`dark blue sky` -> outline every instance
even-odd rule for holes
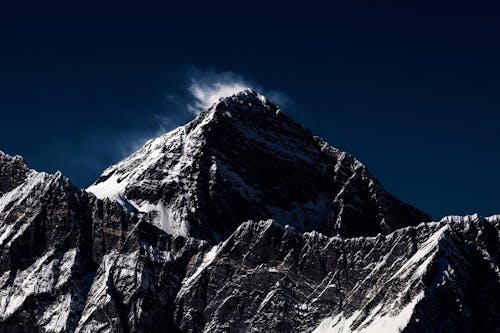
[[[500,136],[500,17],[498,8],[488,2],[477,1],[432,4],[439,1],[343,1],[332,4],[310,1],[303,5],[279,1],[260,2],[186,1],[181,3],[141,1],[67,1],[63,2],[3,0],[0,5],[0,149],[12,154],[22,154],[33,168],[46,171],[62,170],[77,186],[86,187],[109,165],[126,156],[138,142],[192,118],[181,106],[188,98],[186,90],[192,73],[217,73],[230,71],[267,90],[279,91],[289,96],[285,111],[336,147],[348,151],[364,162],[390,192],[436,217],[477,212],[484,215],[500,213]]]

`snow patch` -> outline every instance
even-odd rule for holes
[[[14,207],[22,202],[29,199],[31,204],[34,200],[30,196],[30,194],[42,194],[47,188],[47,186],[51,177],[50,175],[44,172],[37,172],[33,170],[30,170],[25,181],[21,184],[15,188],[8,192],[0,196],[0,214],[6,216],[10,211]],[[9,204],[11,208],[6,210],[6,209]]]
[[[71,308],[71,302],[72,298],[70,293],[62,295],[52,304],[46,309],[44,314],[40,321],[40,325],[43,326],[46,332],[65,332],[68,318]]]
[[[219,248],[219,245],[215,245],[206,253],[204,255],[202,262],[198,268],[193,275],[192,275],[183,281],[183,286],[187,286],[191,285],[194,280],[201,274],[204,269],[212,263],[216,256]]]
[[[43,293],[50,293],[53,291],[54,279],[54,275],[53,271],[54,265],[54,260],[50,260],[53,254],[53,251],[48,251],[45,255],[41,257],[32,265],[27,269],[23,271],[19,271],[11,285],[3,287],[0,291],[0,318],[4,319],[10,316],[22,306],[27,297]]]
[[[416,296],[407,304],[400,309],[394,308],[384,314],[380,314],[383,310],[381,304],[373,309],[370,313],[357,328],[352,328],[354,323],[362,319],[363,314],[361,310],[356,311],[350,316],[346,318],[342,313],[332,317],[325,318],[312,333],[350,333],[354,332],[365,333],[399,333],[404,329],[410,320],[416,305],[424,296],[423,291]]]
[[[411,274],[416,277],[420,277],[425,273],[428,266],[434,257],[439,248],[439,242],[442,238],[445,231],[449,229],[449,225],[444,225],[423,243],[419,247],[415,253],[407,262],[403,264],[400,268],[389,280],[397,278],[401,279]]]
[[[124,180],[120,181],[120,176],[115,174],[104,181],[96,184],[94,184],[87,188],[87,192],[93,193],[98,199],[105,199],[107,198],[119,202],[123,206],[127,206],[128,202],[124,194],[127,184]]]
[[[71,275],[72,268],[75,262],[76,253],[77,251],[76,249],[72,249],[65,253],[63,257],[58,280],[56,286],[56,288],[58,288],[64,284],[70,279]]]

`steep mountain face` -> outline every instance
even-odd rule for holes
[[[169,309],[184,276],[187,263],[191,256],[204,248],[203,242],[175,238],[156,228],[139,216],[131,214],[115,202],[98,200],[93,196],[72,186],[60,173],[51,175],[30,170],[21,158],[0,153],[0,187],[3,191],[0,201],[0,332],[54,332],[139,331],[148,332],[167,328],[173,325]],[[152,306],[160,308],[157,312],[146,311]]]
[[[208,332],[244,331],[311,332],[497,332],[500,326],[499,304],[500,286],[498,262],[499,248],[499,218],[482,219],[477,217],[453,222],[430,223],[401,229],[385,236],[353,238],[328,237],[316,232],[302,234],[291,228],[278,225],[272,221],[250,222],[242,224],[230,238],[205,254],[203,263],[185,279],[176,300],[176,320],[183,331]]]
[[[127,159],[107,169],[97,181],[87,189],[98,197],[116,199],[129,209],[152,213],[157,226],[169,233],[217,241],[225,239],[242,223],[249,220],[273,219],[282,225],[290,225],[301,231],[317,230],[327,235],[360,236],[373,236],[379,233],[388,233],[400,227],[432,220],[428,216],[414,208],[401,202],[386,192],[359,161],[329,145],[282,113],[278,107],[264,97],[249,89],[217,102],[192,122],[148,143]]]
[[[449,216],[436,223],[423,213],[389,195],[358,160],[332,147],[286,116],[272,102],[252,91],[242,91],[215,104],[189,124],[151,141],[127,159],[110,168],[86,191],[76,188],[59,172],[53,175],[29,169],[21,157],[0,153],[0,332],[412,332],[500,332],[500,215],[484,218],[477,216]]]

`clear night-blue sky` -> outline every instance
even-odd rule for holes
[[[129,154],[136,143],[191,119],[179,104],[192,71],[213,73],[230,71],[266,89],[284,92],[290,99],[284,111],[338,148],[348,151],[362,161],[391,193],[439,218],[444,215],[478,212],[483,215],[500,213],[500,14],[493,2],[385,1],[296,2],[280,1],[157,1],[43,1],[3,0],[0,4],[0,151],[23,155],[32,168],[50,172],[60,170],[80,187],[86,187],[109,165]]]

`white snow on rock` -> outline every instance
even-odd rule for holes
[[[25,200],[33,200],[33,192],[43,193],[47,187],[50,180],[52,176],[44,172],[37,172],[33,170],[30,170],[25,181],[17,187],[6,193],[0,196],[0,213],[4,216],[10,212],[12,208],[21,203]]]
[[[424,296],[423,283],[420,282],[440,248],[440,243],[449,227],[446,223],[419,245],[417,249],[409,259],[403,262],[395,261],[391,266],[398,268],[390,278],[367,295],[374,298],[384,294],[383,290],[389,285],[401,285],[405,288],[395,295],[384,297],[374,306],[369,304],[373,303],[369,300],[364,302],[365,306],[349,314],[341,313],[323,319],[313,332],[318,333],[348,333],[352,332],[369,333],[398,333],[404,329],[412,317],[414,308]],[[385,256],[376,266],[380,267],[387,264]],[[387,237],[398,237],[397,232]],[[373,270],[376,274],[377,267]]]
[[[40,326],[44,327],[45,331],[53,333],[64,332],[66,331],[66,326],[71,307],[72,297],[70,293],[67,293],[57,298],[55,302],[49,306],[39,321]]]
[[[187,221],[190,214],[197,211],[199,204],[197,185],[199,173],[196,165],[206,143],[206,135],[215,116],[218,104],[227,102],[218,98],[201,116],[191,122],[155,139],[148,141],[144,146],[124,160],[106,169],[98,180],[86,189],[100,199],[106,198],[116,201],[127,208],[151,215],[153,224],[170,234],[185,236],[190,236],[190,227]],[[242,123],[240,129],[243,136],[254,145],[260,146],[282,159],[299,163],[316,164],[309,155],[297,149],[298,143],[292,140],[288,143],[275,132]],[[308,203],[298,203],[290,209],[285,210],[269,205],[263,206],[270,214],[269,218],[273,218],[284,224],[303,224],[303,220],[314,225],[319,221],[323,221],[328,212],[328,204],[325,193],[320,193]],[[248,182],[222,158],[215,158],[210,168],[210,176],[221,178],[226,182],[244,198],[248,200],[258,202],[263,195],[262,190]],[[243,95],[256,94],[258,103],[264,103],[252,112],[269,112],[268,99],[250,90],[244,90],[229,98],[238,99]],[[165,200],[157,191],[167,191],[171,187],[180,188],[176,195]],[[141,197],[129,194],[138,189],[153,193]],[[301,147],[305,149],[311,149],[311,154],[315,154],[314,145]]]
[[[359,310],[355,312],[350,316],[346,318],[341,313],[334,317],[329,317],[323,320],[313,333],[350,333],[354,332],[365,333],[399,333],[404,329],[412,316],[415,305],[423,298],[424,294],[422,291],[401,309],[394,309],[381,315],[378,313],[382,312],[382,304],[379,304],[366,318],[361,324],[357,325],[358,329],[351,329],[352,325],[357,321],[363,318],[363,312]]]
[[[111,327],[110,323],[97,321],[92,315],[100,309],[105,308],[112,300],[109,280],[113,280],[112,272],[118,260],[131,261],[132,267],[135,257],[136,252],[121,258],[117,251],[114,250],[104,256],[100,266],[93,281],[86,304],[75,332],[90,332],[101,331],[104,327],[106,332],[111,332]],[[140,274],[140,272],[129,272],[131,275]]]
[[[475,221],[479,219],[479,215],[477,214],[473,214],[471,215],[464,215],[466,216],[454,215],[446,216],[441,219],[440,222],[451,223],[466,223]]]
[[[72,269],[75,263],[75,259],[77,251],[76,249],[72,249],[65,253],[62,259],[62,264],[60,267],[59,277],[57,281],[56,288],[58,288],[65,284],[70,279],[71,275]]]
[[[51,293],[54,288],[54,262],[51,258],[54,252],[50,251],[41,257],[32,265],[23,271],[19,271],[16,276],[14,281],[9,285],[3,285],[0,291],[0,318],[3,319],[7,318],[22,306],[27,297],[43,293]]]
[[[22,271],[18,271],[14,281],[8,282],[9,271],[5,272],[0,281],[0,319],[6,319],[21,308],[27,299],[34,296],[47,293],[54,293],[62,289],[63,285],[69,280],[76,254],[76,249],[72,249],[64,254],[61,259],[56,258],[53,250],[47,252],[42,256],[32,265]],[[69,312],[71,305],[71,294],[68,293],[61,296],[52,304],[46,309],[44,315],[39,318],[39,324],[44,327],[47,332],[61,332],[65,330]],[[59,269],[59,277],[57,278],[56,273]]]
[[[185,286],[189,285],[201,274],[204,269],[212,263],[216,256],[219,248],[219,246],[217,245],[211,248],[208,252],[204,254],[202,262],[195,272],[190,276],[183,281],[183,285]]]
[[[125,193],[129,184],[139,185],[154,188],[180,182],[180,176],[194,163],[198,149],[201,143],[200,138],[204,126],[210,121],[213,114],[213,109],[195,129],[186,134],[186,127],[180,127],[164,135],[149,141],[139,150],[124,160],[104,171],[101,177],[105,181],[97,182],[87,188],[87,192],[93,193],[97,198],[113,200],[128,208],[132,207],[140,212],[152,214],[154,224],[168,233],[178,235],[187,236],[188,228],[184,221],[184,217],[188,210],[195,204],[189,190],[185,197],[177,198],[183,202],[178,202],[180,208],[173,211],[170,206],[174,203],[166,204],[161,201],[151,202],[144,200],[133,200],[127,197]],[[163,174],[161,181],[152,181],[146,176],[150,172],[159,172]]]

